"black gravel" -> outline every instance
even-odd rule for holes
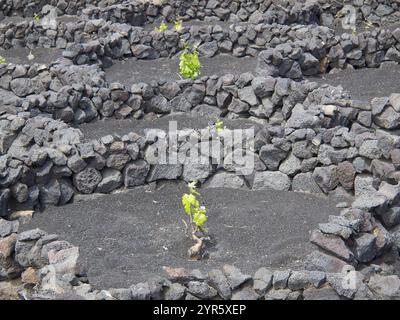
[[[353,70],[342,70],[335,74],[328,74],[318,77],[309,78],[310,80],[315,81],[321,84],[326,83],[336,86],[342,86],[347,91],[348,91],[353,99],[368,102],[375,97],[383,97],[388,96],[392,93],[400,93],[400,66],[391,64],[390,67],[386,66],[382,68],[369,68]]]
[[[27,48],[12,48],[7,50],[0,49],[0,55],[4,57],[8,63],[17,64],[21,64],[25,65],[26,64],[31,65],[35,63],[49,65],[55,62],[62,57],[62,49],[50,48],[35,48],[31,50]],[[34,60],[29,60],[28,56],[31,52],[34,56]]]
[[[119,82],[127,86],[131,85],[138,82],[147,82],[163,80],[172,81],[180,79],[179,70],[179,58],[174,58],[170,59],[166,58],[162,58],[153,60],[136,60],[131,58],[123,61],[114,61],[113,65],[105,70],[106,74],[106,80],[109,82]],[[200,57],[202,67],[201,72],[201,76],[207,76],[216,75],[221,76],[227,74],[241,74],[247,72],[255,72],[257,64],[257,58],[244,57],[242,58],[237,58],[230,55],[218,55],[211,58]]]
[[[172,115],[168,115],[154,120],[145,120],[125,119],[121,120],[117,119],[108,119],[82,124],[78,127],[83,133],[86,140],[98,139],[109,134],[116,134],[120,136],[131,132],[135,132],[142,135],[144,134],[146,129],[151,129],[155,128],[167,131],[169,128],[170,121],[176,121],[178,130],[185,129],[199,129],[206,128],[210,123],[210,121],[215,121],[215,119],[204,117],[198,117],[185,114],[176,114]],[[253,127],[256,128],[262,125],[258,123],[247,119],[239,119],[233,120],[227,119],[223,119],[224,126],[225,126],[229,129],[244,129]]]
[[[181,196],[186,190],[186,184],[171,182],[162,184],[159,189],[150,192],[141,187],[121,193],[96,197],[89,195],[90,200],[59,207],[49,208],[42,213],[35,214],[33,221],[21,228],[26,229],[38,227],[50,233],[54,233],[80,247],[82,262],[90,266],[88,274],[90,282],[97,288],[124,287],[143,281],[154,275],[163,274],[162,267],[166,266],[205,270],[231,263],[246,272],[252,273],[260,266],[270,266],[275,268],[299,266],[299,260],[313,249],[309,241],[309,233],[318,223],[325,222],[330,214],[338,215],[334,200],[324,197],[291,192],[265,191],[251,191],[228,189],[202,189],[201,202],[207,207],[209,216],[208,227],[213,242],[208,250],[209,258],[196,262],[186,260],[187,250],[192,243],[184,234],[184,225],[182,221],[185,217],[181,203]]]

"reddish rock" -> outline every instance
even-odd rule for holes
[[[310,241],[314,244],[334,255],[337,257],[342,259],[348,262],[352,262],[354,259],[352,252],[348,249],[344,241],[339,237],[332,235],[328,235],[323,233],[318,230],[313,230]]]
[[[346,190],[352,190],[354,185],[355,174],[356,172],[351,162],[345,161],[346,162],[339,163],[337,167],[337,176],[340,183]]]
[[[34,268],[30,267],[23,272],[21,276],[22,282],[26,283],[27,284],[37,284],[39,279],[38,280],[37,272]]]
[[[168,277],[168,279],[174,282],[175,281],[179,282],[183,281],[187,281],[190,279],[190,275],[189,271],[183,268],[175,268],[164,266],[163,269],[166,273]]]
[[[15,244],[17,239],[17,235],[14,233],[7,237],[0,239],[0,257],[5,258],[9,258],[14,250]]]

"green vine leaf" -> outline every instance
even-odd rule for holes
[[[185,44],[184,47],[184,51],[181,53],[180,58],[179,69],[180,67],[180,74],[185,78],[191,79],[194,80],[200,76],[201,62],[200,64],[199,55],[197,49],[191,50],[190,51],[187,44]]]

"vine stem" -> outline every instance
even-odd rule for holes
[[[190,213],[189,217],[190,221],[190,225],[192,230],[191,238],[195,241],[195,244],[189,248],[188,253],[189,259],[192,260],[200,260],[201,258],[201,254],[203,247],[203,239],[198,237],[197,238],[196,232],[198,231],[198,227],[193,224],[192,212],[192,208],[190,205]]]
[[[201,252],[203,248],[203,239],[196,236],[196,230],[193,230],[192,234],[192,238],[196,243],[191,247],[190,247],[188,251],[190,261],[191,260],[200,260],[201,258]]]

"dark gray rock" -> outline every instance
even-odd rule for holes
[[[140,44],[136,44],[138,45],[132,45],[131,47],[131,51],[133,55],[139,59],[153,59],[157,57],[156,51],[151,47],[146,45]]]
[[[4,190],[0,190],[0,217],[4,217],[8,215],[8,203],[10,195],[10,190],[8,189],[2,189]]]
[[[278,289],[272,288],[274,289],[269,290],[265,296],[265,300],[297,300],[297,298],[295,299],[291,298],[292,292],[290,289]]]
[[[172,180],[176,179],[180,177],[182,173],[182,165],[180,164],[155,164],[157,165],[153,165],[148,175],[147,180],[149,182],[151,182],[164,179],[168,180]]]
[[[165,293],[165,297],[164,295],[165,300],[181,300],[185,297],[186,289],[184,286],[178,283],[173,283],[166,289]]]
[[[278,270],[280,271],[275,271],[273,274],[273,288],[276,289],[285,289],[287,288],[288,280],[290,276],[291,272],[291,270]]]
[[[1,238],[9,236],[11,233],[15,233],[18,232],[19,224],[19,222],[17,221],[8,221],[4,219],[0,218],[0,236]]]
[[[329,166],[323,167],[316,167],[313,173],[313,177],[316,182],[322,190],[326,193],[327,193],[335,189],[339,182],[338,180],[337,173],[337,167],[333,165]]]
[[[290,154],[288,158],[282,162],[280,166],[279,167],[279,171],[287,175],[292,176],[301,170],[301,160],[292,154]]]
[[[41,204],[45,206],[48,205],[58,205],[61,195],[60,185],[58,181],[54,179],[45,185],[39,187],[40,191],[40,195],[39,197]]]
[[[400,207],[393,207],[382,211],[379,215],[382,220],[382,221],[385,226],[386,227],[390,228],[400,224]]]
[[[304,289],[313,286],[317,288],[319,288],[325,281],[325,273],[320,271],[292,271],[292,272],[288,280],[288,285],[289,289],[294,290]]]
[[[373,235],[369,233],[365,233],[355,237],[354,242],[353,249],[355,256],[356,257],[358,261],[366,263],[367,262],[371,261],[376,256],[377,252],[376,241],[376,237]]]
[[[213,288],[208,285],[204,282],[198,281],[190,281],[187,285],[187,291],[194,296],[201,299],[209,299],[213,298],[217,295],[217,291]]]
[[[231,300],[258,300],[260,297],[257,293],[252,287],[248,286],[245,287],[240,289],[233,293]]]
[[[125,187],[130,187],[142,185],[145,183],[150,167],[148,163],[146,161],[142,160],[136,160],[126,166],[123,172],[124,182]]]
[[[394,108],[387,106],[382,113],[373,117],[373,120],[375,124],[385,129],[391,130],[398,129],[400,126],[400,114],[393,109]],[[366,147],[362,150],[363,154],[367,154],[367,152],[369,152],[366,148]]]
[[[99,183],[97,187],[96,192],[103,193],[109,193],[114,190],[118,188],[122,185],[122,176],[121,172],[115,169],[107,168],[106,169],[102,171],[102,179],[100,183]]]
[[[311,270],[315,270],[327,272],[341,272],[343,268],[347,265],[347,263],[339,259],[327,254],[323,253],[319,251],[314,251],[306,257],[305,261],[305,265],[306,269]]]
[[[10,87],[13,92],[19,97],[25,97],[35,92],[35,83],[33,80],[26,78],[19,78],[12,80],[10,83]]]
[[[255,273],[253,279],[253,288],[257,293],[261,295],[265,295],[265,294],[272,286],[273,273],[270,270],[266,268],[259,268]]]
[[[291,115],[286,124],[286,127],[295,128],[295,129],[306,128],[314,128],[319,126],[320,124],[320,120],[315,114],[315,113],[305,109],[301,104],[297,104],[292,110],[292,111]]]
[[[225,276],[222,271],[217,269],[212,269],[208,274],[208,284],[217,290],[219,296],[224,299],[230,299],[232,295],[232,292],[228,280]]]
[[[193,86],[189,87],[184,91],[184,95],[188,102],[194,107],[200,104],[203,100],[205,93],[205,89],[204,85],[194,84]]]
[[[122,170],[126,164],[130,161],[131,158],[130,158],[129,154],[121,153],[116,153],[109,156],[108,156],[106,161],[106,165],[108,168],[112,168],[118,170]]]
[[[229,284],[232,290],[236,289],[251,279],[250,275],[243,274],[239,269],[231,265],[224,265],[223,268],[223,272],[226,277]]]
[[[171,106],[167,99],[165,97],[158,95],[156,95],[149,100],[145,102],[144,107],[146,113],[152,112],[166,114],[164,113],[169,113],[171,110]]]
[[[248,104],[252,107],[256,106],[258,104],[258,100],[252,88],[253,87],[248,86],[241,89],[239,89],[238,94],[240,100],[243,101]]]
[[[230,188],[237,189],[246,188],[246,186],[245,182],[242,178],[237,175],[233,173],[223,172],[218,172],[215,174],[210,178],[209,178],[203,186],[205,188]]]
[[[364,280],[364,276],[359,272],[355,271],[353,267],[345,266],[340,273],[327,273],[327,281],[333,288],[339,296],[344,297],[350,299],[354,298],[356,293],[361,290],[365,287]]]
[[[209,57],[213,57],[218,51],[218,45],[217,41],[210,41],[212,42],[207,42],[199,46],[198,50],[201,56]]]
[[[135,300],[150,300],[151,298],[151,293],[149,285],[147,282],[143,282],[145,283],[139,283],[130,287],[132,299]]]
[[[277,170],[281,162],[281,161],[285,159],[288,153],[278,148],[273,145],[268,144],[263,146],[260,151],[260,159],[262,160],[269,170]]]
[[[269,96],[271,96],[274,91],[276,82],[276,79],[275,79],[271,77],[263,78],[265,77],[255,77],[252,82],[252,87],[254,92],[256,96],[262,99],[263,98]]]
[[[233,98],[228,108],[228,110],[237,114],[243,113],[248,111],[250,108],[250,107],[247,103],[236,98]]]
[[[93,193],[97,186],[101,181],[102,177],[99,171],[93,168],[89,167],[78,173],[73,176],[73,181],[74,185],[78,190],[79,191],[85,194],[88,194]]]
[[[318,185],[315,181],[312,175],[312,172],[307,172],[305,173],[300,173],[294,176],[292,182],[292,190],[297,192],[316,193],[322,193],[322,192]]]
[[[275,172],[265,171],[263,172],[256,172],[254,177],[253,186],[253,190],[265,190],[272,189],[276,190],[289,191],[291,186],[291,182],[290,178],[286,175],[280,172]]]
[[[86,163],[80,156],[76,154],[68,158],[68,162],[67,163],[68,167],[75,173],[77,173],[81,171],[85,168],[87,164]]]
[[[353,231],[349,226],[344,225],[332,222],[327,222],[329,223],[324,223],[318,224],[318,229],[324,233],[325,234],[337,235],[344,239],[347,239],[352,235]]]

